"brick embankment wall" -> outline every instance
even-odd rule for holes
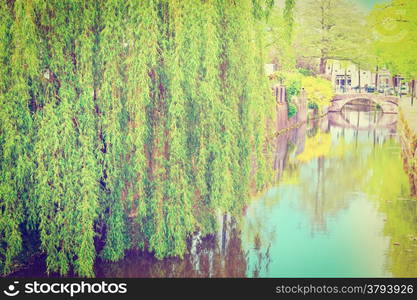
[[[276,121],[276,132],[280,132],[284,130],[293,128],[299,126],[307,121],[307,102],[305,96],[300,96],[293,100],[297,107],[297,113],[292,117],[288,119],[288,106],[286,102],[281,103],[277,103],[276,112],[277,116]]]
[[[413,196],[417,196],[417,132],[410,127],[407,119],[402,112],[400,112],[399,133],[401,138],[402,150],[402,156],[403,160],[404,168],[409,177],[410,182],[410,186],[411,192]]]

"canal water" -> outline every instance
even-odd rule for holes
[[[276,183],[263,195],[249,203],[239,221],[227,216],[222,221],[223,226],[217,235],[202,238],[197,235],[191,239],[189,253],[182,259],[176,258],[157,260],[151,255],[132,251],[121,261],[114,263],[97,261],[95,268],[97,277],[408,277],[417,277],[417,201],[409,197],[409,183],[402,166],[400,142],[397,133],[397,115],[389,115],[357,106],[346,106],[341,113],[331,113],[326,117],[277,137],[273,159]],[[40,276],[33,273],[33,269],[42,270],[42,265],[14,274],[18,276]]]

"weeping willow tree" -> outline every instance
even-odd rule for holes
[[[39,62],[36,49],[36,35],[33,12],[25,7],[32,4],[27,4],[23,1],[16,1],[13,10],[5,3],[0,4],[2,22],[0,26],[0,53],[1,57],[0,86],[1,115],[0,122],[1,126],[0,149],[1,158],[0,175],[0,231],[1,243],[0,254],[2,259],[1,264],[5,272],[10,271],[10,267],[13,257],[19,253],[22,247],[22,240],[19,227],[24,220],[24,205],[29,202],[30,193],[29,186],[32,182],[33,162],[30,154],[33,147],[31,136],[33,125],[33,121],[28,106],[32,99],[31,94],[36,90],[36,86],[33,82],[39,69]]]
[[[187,0],[99,0],[17,0],[0,3],[0,156],[0,256],[2,273],[9,273],[14,260],[22,251],[22,243],[28,233],[40,237],[40,250],[46,254],[47,272],[72,273],[82,276],[94,276],[93,265],[97,255],[107,260],[116,261],[123,257],[125,250],[135,248],[152,252],[156,257],[183,256],[187,249],[187,238],[194,232],[211,233],[218,229],[217,218],[226,213],[239,213],[251,193],[262,190],[271,178],[270,148],[266,139],[269,121],[273,118],[274,105],[263,70],[265,21],[274,2],[269,0],[244,0],[240,1],[212,0],[201,1]]]

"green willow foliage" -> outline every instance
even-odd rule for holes
[[[274,104],[263,70],[264,21],[273,3],[269,0],[207,0],[203,1],[185,0],[16,0],[0,2],[0,258],[0,268],[5,274],[10,272],[13,260],[22,251],[23,231],[39,235],[41,251],[46,252],[48,272],[66,274],[72,270],[80,276],[94,276],[93,265],[98,251],[104,259],[115,261],[123,257],[126,249],[137,248],[153,252],[157,258],[182,255],[187,251],[187,237],[197,230],[206,235],[217,230],[217,220],[220,215],[241,210],[250,193],[262,190],[270,179],[269,145],[266,141],[266,132],[273,119]]]

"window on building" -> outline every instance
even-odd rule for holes
[[[335,81],[337,86],[344,87],[345,85],[347,86],[351,86],[352,82],[352,80],[351,75],[346,75],[342,74],[344,75],[336,75],[336,81]]]

